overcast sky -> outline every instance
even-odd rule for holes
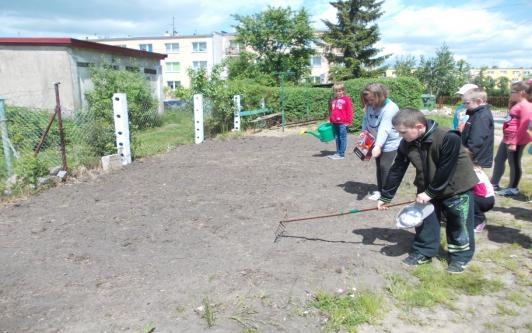
[[[71,37],[75,38],[160,36],[172,31],[172,22],[175,17],[175,30],[180,34],[209,34],[214,31],[234,32],[232,14],[248,15],[262,11],[268,6],[289,6],[293,9],[306,8],[310,14],[315,28],[323,29],[322,18],[336,22],[336,13],[328,1],[322,0],[81,0],[0,0],[0,37]],[[415,55],[434,56],[435,50],[445,42],[458,59],[464,59],[473,66],[532,67],[532,0],[474,0],[470,1],[394,0],[385,0],[383,7],[384,14],[377,22],[380,28],[381,40],[378,45],[384,54],[392,54],[390,64],[394,63],[396,56]]]

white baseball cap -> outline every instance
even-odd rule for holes
[[[465,84],[455,93],[458,94],[462,95],[464,94],[470,90],[477,88],[478,88],[478,86],[474,84],[468,83],[466,84]]]

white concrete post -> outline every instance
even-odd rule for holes
[[[203,98],[202,94],[196,94],[193,96],[194,108],[194,112],[195,134],[195,143],[198,144],[202,143],[204,140],[204,131],[203,108]]]
[[[234,95],[233,100],[235,108],[234,111],[234,126],[233,131],[240,131],[240,120],[241,122],[240,115],[241,108],[240,99],[240,95]]]
[[[116,143],[118,153],[120,156],[122,161],[122,165],[126,165],[131,163],[131,156],[130,137],[128,115],[128,111],[126,94],[122,93],[115,93],[112,98],[113,102],[113,108],[115,129]]]

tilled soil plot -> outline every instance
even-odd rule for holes
[[[377,211],[288,224],[285,236],[274,244],[274,233],[280,219],[339,212],[352,208],[370,208],[377,204],[364,198],[374,187],[375,171],[374,162],[361,162],[351,153],[343,160],[331,160],[324,156],[334,153],[334,143],[324,144],[309,136],[290,135],[281,137],[250,137],[182,146],[166,154],[137,161],[120,171],[102,175],[92,180],[51,189],[20,203],[8,205],[0,209],[1,270],[0,275],[0,332],[142,332],[149,322],[159,332],[240,332],[247,328],[263,332],[317,332],[323,329],[322,317],[315,315],[305,315],[305,305],[317,291],[333,292],[354,288],[383,288],[386,273],[406,273],[399,260],[407,253],[413,235],[410,231],[394,229],[393,216],[398,209],[382,212]],[[209,322],[201,309],[206,303],[214,312]],[[468,332],[470,322],[456,328]]]

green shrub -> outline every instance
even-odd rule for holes
[[[421,95],[424,89],[420,82],[416,78],[406,77],[401,77],[397,78],[386,78],[364,79],[356,79],[345,81],[346,94],[351,98],[355,112],[355,114],[352,129],[359,129],[361,126],[363,115],[360,95],[365,86],[371,83],[380,83],[385,85],[389,91],[389,98],[397,104],[399,108],[412,107],[417,108],[421,107]]]
[[[81,127],[89,131],[87,136],[88,144],[94,146],[97,154],[102,155],[113,153],[116,151],[115,145],[113,111],[112,97],[114,93],[125,93],[127,97],[128,111],[128,115],[130,126],[130,132],[133,136],[135,130],[155,127],[160,125],[160,120],[157,109],[157,102],[153,97],[148,83],[142,75],[138,72],[124,71],[116,70],[112,68],[91,68],[91,79],[95,87],[85,95],[89,105],[88,115],[81,115],[78,113],[76,121]]]
[[[43,158],[36,157],[32,153],[25,155],[21,156],[15,163],[15,172],[20,180],[24,184],[28,184],[37,185],[37,181],[39,177],[42,177],[48,174],[48,167],[47,163]]]

